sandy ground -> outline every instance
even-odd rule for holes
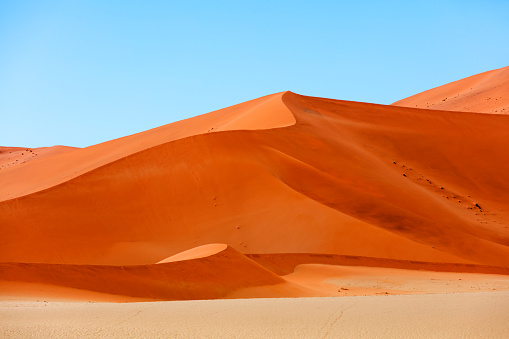
[[[251,299],[156,302],[120,304],[104,303],[16,302],[0,302],[0,336],[4,338],[116,337],[129,338],[141,337],[190,338],[200,337],[287,338],[307,337],[314,338],[340,337],[345,338],[475,338],[505,338],[509,332],[509,292],[479,292],[473,293],[383,296],[327,298],[269,299]]]
[[[294,272],[284,277],[287,281],[322,293],[327,296],[346,295],[409,294],[434,293],[445,293],[493,291],[509,291],[509,275],[463,273],[422,271],[361,266],[355,267],[336,265],[306,264],[297,266]]]

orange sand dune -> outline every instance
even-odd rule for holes
[[[490,113],[499,114],[509,114],[509,66],[502,68],[482,73],[434,88],[393,103],[392,105],[410,107],[425,108],[441,110]]]
[[[235,297],[248,297],[309,296],[317,294],[287,282],[280,277],[226,245],[220,247],[214,244],[215,249],[220,251],[206,256],[202,253],[194,259],[188,254],[184,260],[158,264],[137,266],[77,265],[10,263],[0,264],[0,280],[5,287],[0,289],[0,294],[17,295],[29,292],[35,293],[38,289],[44,292],[50,291],[52,286],[66,288],[68,299],[79,299],[83,291],[99,292],[109,297],[107,301],[179,300],[228,298],[231,293],[235,293]],[[22,292],[15,282],[35,284],[31,286],[21,284]],[[91,300],[102,300],[103,295],[98,294]],[[75,293],[70,293],[70,288],[75,289]],[[196,252],[204,251],[199,248]]]
[[[282,253],[280,254],[247,254],[246,256],[256,262],[273,272],[281,276],[291,274],[299,265],[314,264],[318,264],[340,266],[356,266],[386,268],[391,268],[407,270],[413,270],[443,272],[466,273],[479,273],[505,275],[509,276],[509,268],[493,266],[468,264],[446,263],[426,262],[367,257],[324,254],[302,253]]]
[[[381,294],[408,294],[486,291],[509,291],[509,268],[476,265],[431,263],[372,258],[309,254],[283,254],[247,255],[251,260],[224,244],[208,244],[180,253],[156,265],[121,266],[11,263],[0,264],[0,300],[47,300],[54,301],[85,300],[109,302],[127,302],[163,300],[214,299],[246,298],[372,295]]]
[[[509,291],[509,268],[474,265],[431,263],[360,257],[310,254],[287,254],[243,255],[224,244],[207,244],[180,253],[156,264],[127,266],[17,263],[0,263],[0,300],[86,300],[116,302],[134,302],[138,301],[278,297],[331,296],[393,294],[434,293],[438,292]]]
[[[462,263],[509,267],[509,139],[507,135],[508,116],[435,111],[307,97],[285,92],[135,135],[8,169],[1,172],[0,233],[0,262],[11,262],[126,265],[152,264],[193,247],[211,243],[225,243],[242,253],[317,253],[442,263]]]
[[[66,181],[79,176],[87,172],[146,149],[176,140],[195,135],[228,130],[251,130],[280,127],[294,124],[295,120],[293,116],[285,106],[281,104],[281,94],[273,94],[207,114],[184,120],[143,132],[85,148],[71,154],[63,154],[58,157],[37,163],[27,163],[12,170],[3,172],[0,178],[0,201],[11,199],[52,187]]]

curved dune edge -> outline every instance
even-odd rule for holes
[[[469,273],[490,274],[509,275],[509,268],[496,266],[470,264],[456,263],[444,263],[402,260],[370,257],[327,254],[299,253],[276,253],[272,254],[246,254],[246,256],[280,276],[288,275],[294,272],[296,267],[300,265],[311,264],[316,264],[346,266],[356,266],[399,269],[408,270],[416,270],[434,272]]]
[[[222,244],[216,243],[218,244],[208,244],[196,247],[179,253],[162,260],[155,264],[160,264],[178,261],[182,261],[201,258],[208,257],[223,251],[228,248],[228,244]]]
[[[270,286],[287,284],[285,280],[231,248],[227,248],[210,256],[181,261],[177,261],[159,264],[131,266],[85,265],[46,264],[10,263],[0,263],[0,280],[10,282],[11,287],[17,282],[56,286],[120,296],[119,300],[126,296],[130,298],[161,300],[178,300],[227,298],[229,294],[241,295],[247,297],[262,297],[279,296],[280,288]],[[257,293],[240,293],[242,289],[256,288]],[[12,289],[4,293],[12,293]]]
[[[288,127],[296,124],[296,119],[283,102],[282,97],[286,92],[281,92],[262,97],[212,112],[176,122],[149,130],[84,148],[68,154],[54,154],[50,157],[33,162],[29,162],[13,168],[7,168],[0,173],[0,202],[21,197],[48,189],[73,179],[118,160],[154,147],[182,139],[209,133],[243,130],[264,130]]]
[[[66,300],[85,300],[109,302],[135,302],[139,301],[250,298],[331,296],[452,292],[467,292],[473,289],[482,291],[509,290],[509,268],[459,264],[444,264],[346,256],[313,254],[253,254],[245,256],[232,249],[221,244],[209,244],[187,251],[184,260],[150,265],[128,266],[4,263],[0,265],[0,300],[33,300],[42,298],[53,301]],[[215,251],[219,251],[206,257],[195,257]]]
[[[396,102],[391,105],[398,106],[439,110],[471,112],[497,114],[509,114],[509,66],[489,71],[478,74],[459,80],[422,92]]]

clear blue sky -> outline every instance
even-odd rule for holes
[[[306,95],[387,104],[430,88],[481,72],[509,65],[509,1],[249,1],[38,1],[0,0],[0,146],[42,147],[60,144],[83,147],[134,133],[273,93],[287,90]]]

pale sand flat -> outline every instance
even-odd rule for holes
[[[142,337],[179,338],[213,337],[246,338],[339,338],[431,338],[504,338],[509,332],[509,292],[479,292],[471,293],[416,295],[400,295],[332,298],[262,299],[249,299],[158,302],[119,304],[110,303],[56,302],[0,302],[0,337],[5,338],[111,337],[134,338]]]

